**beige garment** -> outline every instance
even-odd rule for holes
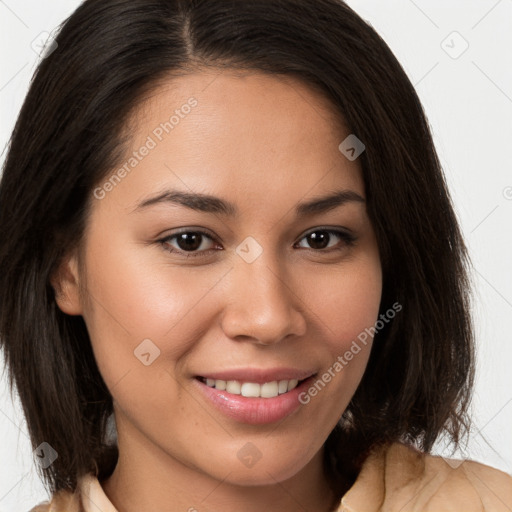
[[[425,455],[400,443],[395,443],[389,447],[381,448],[370,455],[366,460],[354,484],[342,498],[337,512],[512,512],[512,476],[491,467],[472,461],[445,460],[441,457]],[[30,512],[117,512],[105,494],[97,478],[90,474],[81,479],[76,493],[61,492],[54,496],[51,502],[34,507]]]

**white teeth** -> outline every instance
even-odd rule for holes
[[[241,386],[240,382],[236,381],[227,381],[225,390],[229,393],[235,394],[239,395],[241,391]]]
[[[241,386],[241,395],[247,397],[259,397],[260,395],[260,391],[261,387],[259,384],[253,383],[243,383]]]
[[[293,379],[289,381],[288,384],[287,390],[289,391],[295,388],[298,384],[298,380],[297,379]]]
[[[262,384],[247,382],[240,382],[235,380],[229,381],[207,378],[205,383],[209,386],[218,390],[226,390],[229,394],[241,395],[245,397],[253,397],[272,398],[292,390],[298,385],[298,380],[296,379],[276,381],[269,382]]]
[[[274,382],[265,383],[260,386],[260,396],[266,398],[270,398],[278,396],[279,392],[278,387],[278,382],[276,381],[272,381]]]

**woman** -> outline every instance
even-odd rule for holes
[[[346,5],[336,0],[225,1],[86,0],[63,25],[53,50],[38,68],[14,131],[0,187],[1,337],[11,378],[18,390],[51,500],[34,511],[230,510],[506,510],[512,505],[511,476],[473,461],[448,461],[428,454],[441,434],[460,444],[469,426],[467,411],[474,371],[473,336],[469,314],[468,257],[421,105],[403,70],[380,37]]]

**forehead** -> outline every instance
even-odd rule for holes
[[[334,103],[329,100],[318,84],[307,83],[291,75],[266,73],[258,70],[214,69],[208,68],[192,72],[174,73],[159,79],[149,93],[143,96],[134,112],[138,121],[156,114],[160,115],[162,110],[178,108],[191,96],[196,97],[202,108],[221,112],[222,108],[232,107],[223,111],[224,116],[229,112],[236,114],[251,111],[251,114],[264,113],[264,107],[272,107],[276,109],[276,115],[287,113],[291,120],[299,118],[306,108],[316,115],[319,119],[302,120],[303,128],[309,125],[313,126],[322,119],[326,122],[344,130],[343,120]]]
[[[145,195],[171,187],[197,192],[227,194],[244,201],[279,200],[279,192],[297,200],[308,194],[312,196],[331,189],[350,188],[364,195],[364,188],[359,163],[345,158],[337,147],[350,133],[334,105],[316,89],[291,77],[271,75],[259,72],[222,71],[191,73],[161,81],[134,111],[127,125],[129,142],[124,161],[119,166],[126,164],[123,181],[111,195],[121,195],[132,207]]]

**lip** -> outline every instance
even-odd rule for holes
[[[303,405],[299,400],[300,394],[309,388],[316,374],[310,375],[297,380],[302,380],[297,387],[292,390],[272,398],[258,398],[232,394],[208,386],[197,377],[193,379],[194,384],[206,402],[229,418],[241,423],[257,425],[269,424],[282,420],[293,413]],[[241,373],[233,371],[208,374],[208,378],[214,378],[222,380],[238,380],[246,382],[269,382],[273,380],[289,380],[285,377],[282,379],[270,377],[268,373],[252,373],[244,371],[243,378],[230,378]],[[288,375],[282,371],[274,375]],[[289,379],[297,378],[292,375]],[[295,369],[295,375],[299,375]]]
[[[244,368],[199,374],[196,377],[208,378],[218,380],[236,380],[242,382],[249,382],[261,384],[268,382],[283,380],[293,380],[291,379],[303,380],[315,374],[313,370],[303,370],[283,367],[281,368],[266,369],[248,368]]]

